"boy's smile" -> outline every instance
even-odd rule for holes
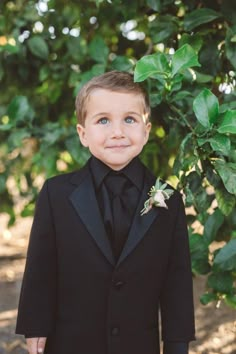
[[[90,153],[114,170],[119,170],[126,166],[131,160],[141,152],[148,139],[151,127],[151,123],[146,123],[147,118],[145,114],[143,98],[139,94],[118,92],[102,89],[96,89],[90,94],[86,104],[87,113],[86,114],[85,125],[78,124],[77,129],[81,143],[90,150]]]

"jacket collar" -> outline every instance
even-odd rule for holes
[[[141,217],[140,212],[143,207],[145,201],[148,197],[148,193],[151,187],[155,182],[155,178],[145,167],[145,182],[132,224],[130,230],[128,237],[117,263],[115,261],[102,219],[96,197],[95,190],[91,174],[87,163],[79,172],[74,174],[69,182],[77,186],[75,188],[69,197],[74,208],[101,251],[106,258],[113,266],[118,267],[135,248],[145,235],[159,212],[157,208],[152,209],[146,214]]]

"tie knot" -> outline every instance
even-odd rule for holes
[[[127,179],[123,174],[119,174],[111,172],[110,172],[106,178],[105,181],[105,183],[108,189],[114,196],[121,195],[124,190]]]

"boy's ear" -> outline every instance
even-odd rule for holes
[[[87,139],[86,138],[86,134],[84,126],[80,125],[82,124],[77,124],[76,129],[77,127],[77,132],[79,136],[81,144],[85,147],[88,147]]]
[[[145,144],[146,144],[149,138],[149,136],[152,125],[150,122],[148,122],[145,127]]]

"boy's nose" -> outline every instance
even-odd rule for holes
[[[123,128],[121,123],[119,122],[115,122],[112,127],[112,135],[116,137],[118,137],[123,136]]]

